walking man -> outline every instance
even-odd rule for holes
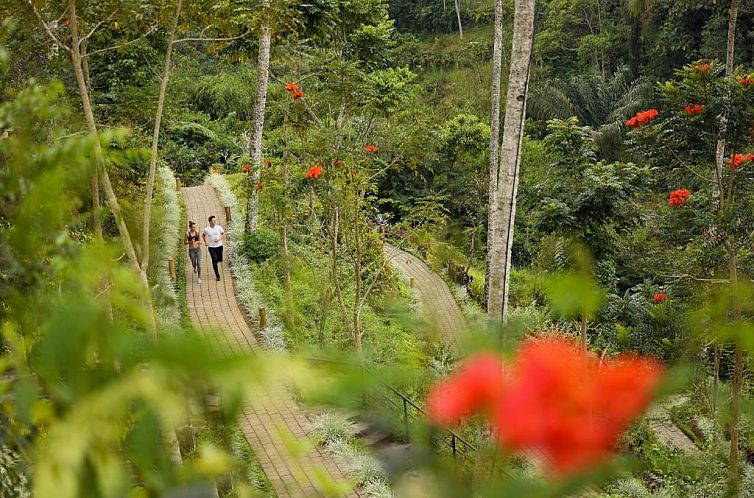
[[[217,224],[215,215],[208,218],[209,226],[205,227],[202,236],[204,242],[207,246],[211,259],[213,268],[217,281],[220,281],[220,275],[217,264],[223,262],[223,247],[224,229],[218,224]]]

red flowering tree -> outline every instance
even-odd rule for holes
[[[633,141],[656,169],[658,181],[667,185],[669,212],[668,224],[674,228],[672,250],[676,252],[668,263],[675,267],[656,270],[674,274],[688,275],[698,281],[710,281],[709,276],[734,288],[740,286],[740,272],[754,273],[754,268],[748,256],[754,219],[750,204],[754,198],[754,137],[751,130],[754,125],[754,87],[748,83],[749,76],[736,75],[726,76],[724,66],[714,61],[691,65],[677,72],[677,78],[662,85],[662,111],[659,118],[630,132]],[[730,461],[734,476],[738,468],[738,424],[743,375],[743,346],[747,339],[733,334],[736,350],[733,368],[730,434],[732,443]],[[744,320],[741,299],[733,291],[726,305],[725,319],[739,325]],[[656,294],[653,299],[657,304],[665,300],[665,294]]]

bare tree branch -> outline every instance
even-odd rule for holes
[[[31,7],[34,13],[47,32],[48,34],[55,43],[60,46],[68,52],[71,51],[70,47],[61,41],[53,32],[49,24],[46,22],[41,14],[34,4],[32,0],[28,0],[28,3]]]
[[[107,18],[100,21],[92,28],[88,34],[81,38],[79,43],[83,43],[84,41],[89,39],[96,31],[100,26],[109,21],[118,13],[119,9],[114,10]]]
[[[124,47],[135,43],[147,37],[157,30],[157,26],[154,26],[147,31],[147,32],[140,36],[136,38],[122,44],[117,45],[96,50],[82,55],[82,58],[87,58],[94,55],[110,51],[119,49]]]
[[[175,40],[174,44],[185,42],[213,42],[232,41],[244,38],[253,32],[248,30],[240,35],[235,36],[231,37],[209,38],[204,38],[203,33],[211,26],[206,26],[202,31],[199,37],[192,37]]]

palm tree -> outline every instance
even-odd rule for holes
[[[531,101],[528,107],[528,115],[536,120],[563,119],[576,116],[581,124],[591,128],[599,157],[611,161],[617,160],[624,140],[624,125],[625,117],[635,113],[647,104],[653,88],[649,83],[634,79],[629,68],[623,68],[607,78],[598,74],[577,76],[567,80],[549,80],[531,90]]]

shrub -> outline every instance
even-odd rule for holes
[[[261,263],[277,255],[279,250],[279,239],[277,233],[269,229],[264,228],[260,228],[244,235],[241,251],[246,256],[249,261],[257,263]]]
[[[2,446],[0,449],[0,498],[27,498],[31,496],[29,489],[30,485],[29,480],[20,457],[8,447]]]
[[[311,423],[311,434],[319,444],[327,445],[340,439],[347,440],[350,436],[349,430],[352,423],[342,416],[328,412],[315,416]]]

